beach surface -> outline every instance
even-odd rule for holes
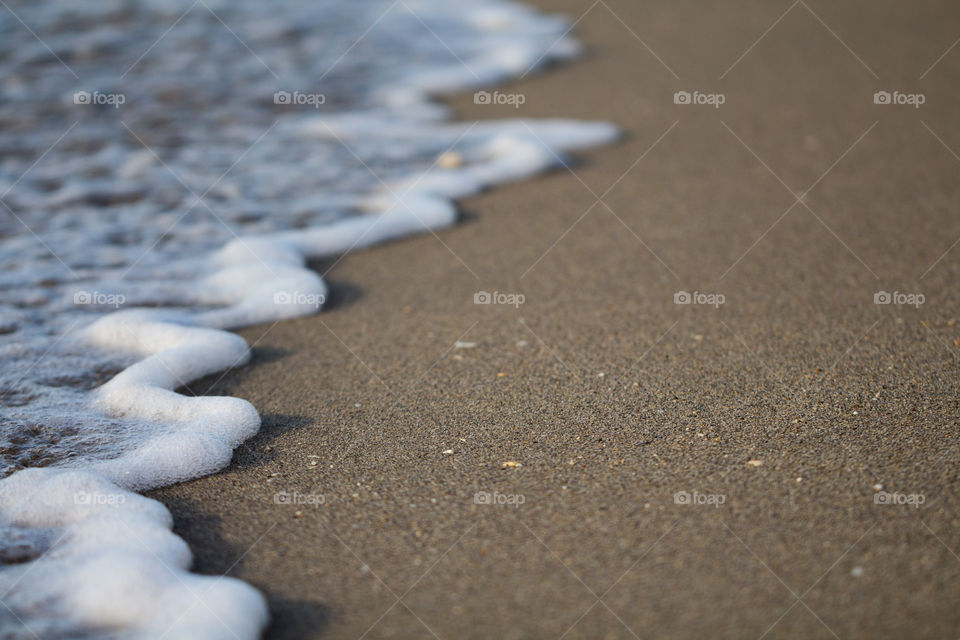
[[[568,167],[464,201],[461,225],[315,265],[331,284],[331,300],[320,315],[240,331],[254,349],[251,365],[190,384],[191,393],[237,396],[251,401],[264,419],[260,433],[237,449],[231,466],[219,474],[149,493],[169,507],[203,574],[229,574],[262,590],[272,609],[268,638],[700,638],[955,638],[960,632],[960,500],[958,496],[960,311],[960,217],[960,55],[957,6],[946,2],[737,3],[539,0],[530,4],[571,17],[586,53],[570,64],[499,87],[501,94],[523,96],[523,104],[475,104],[472,92],[448,100],[459,120],[561,117],[612,121],[624,130],[623,141],[573,158]],[[490,293],[491,304],[474,304],[479,292]]]

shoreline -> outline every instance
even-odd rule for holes
[[[433,633],[445,637],[631,637],[631,632],[684,637],[760,635],[818,637],[941,637],[960,627],[954,608],[960,567],[947,546],[956,536],[957,395],[955,257],[949,254],[921,280],[919,276],[960,232],[949,213],[957,198],[955,161],[908,111],[879,112],[869,99],[877,83],[812,16],[798,9],[727,76],[723,109],[692,111],[670,99],[698,82],[673,78],[716,78],[783,10],[765,7],[712,21],[692,8],[610,2],[591,11],[576,28],[585,56],[497,89],[526,96],[522,108],[473,104],[472,93],[449,98],[457,118],[554,117],[611,121],[626,129],[624,141],[583,153],[573,168],[506,185],[459,203],[465,220],[450,229],[348,255],[330,271],[331,309],[312,316],[238,332],[254,347],[251,365],[190,387],[196,391],[251,400],[264,421],[259,434],[236,449],[231,466],[219,474],[151,492],[169,508],[202,573],[229,573],[266,593],[274,621],[266,637],[403,637]],[[932,9],[909,24],[876,10],[866,26],[854,6],[815,9],[865,60],[883,61],[881,77],[906,78],[927,59],[891,60],[881,42],[913,43],[927,26],[931,62],[952,40]],[[948,140],[960,140],[948,109],[959,62],[947,57],[933,78],[921,118]],[[776,176],[794,188],[808,187],[865,132],[869,131],[809,194],[788,216],[751,248],[793,200]],[[871,300],[878,290],[912,291],[919,282],[928,301],[922,308],[877,306]],[[673,295],[685,291],[724,294],[724,305],[673,305]],[[525,295],[521,306],[473,304],[477,291]],[[879,491],[925,496],[921,507],[877,504]],[[323,497],[323,504],[277,504],[277,492]],[[586,9],[567,2],[548,8],[575,19]],[[676,503],[683,494],[725,498],[701,505]],[[502,505],[477,503],[476,494],[507,496]],[[686,49],[670,41],[682,24]]]

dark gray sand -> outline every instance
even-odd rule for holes
[[[226,472],[150,494],[170,507],[202,573],[229,573],[263,590],[273,610],[270,638],[704,638],[956,638],[960,633],[960,554],[958,400],[960,225],[960,45],[934,64],[960,36],[960,10],[950,2],[724,2],[540,1],[535,4],[570,15],[588,51],[580,61],[501,88],[526,96],[523,107],[475,105],[470,94],[450,101],[460,118],[569,117],[614,121],[627,133],[623,143],[583,155],[572,167],[463,202],[463,225],[317,265],[333,284],[330,309],[317,316],[242,331],[255,350],[252,365],[191,386],[193,392],[236,395],[252,402],[264,416],[262,432],[239,449]],[[680,90],[724,94],[721,107],[673,104]],[[922,106],[874,104],[875,91],[924,94]],[[526,296],[522,306],[473,304],[480,290]],[[724,295],[723,305],[673,303],[677,291]],[[894,304],[873,304],[876,292],[924,295],[922,305]],[[277,492],[296,493],[298,504],[276,503]],[[476,504],[477,492],[491,493],[493,504]],[[703,504],[676,504],[678,491]]]

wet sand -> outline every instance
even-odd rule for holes
[[[263,431],[240,448],[224,473],[151,493],[170,508],[201,572],[241,577],[267,594],[274,617],[268,638],[694,638],[955,638],[960,632],[960,529],[958,404],[960,206],[960,46],[937,60],[957,40],[960,11],[948,2],[721,3],[539,0],[533,4],[571,16],[587,51],[575,62],[498,88],[526,97],[521,107],[474,104],[471,94],[449,100],[459,119],[567,117],[616,122],[626,133],[622,143],[581,155],[567,168],[465,201],[462,225],[316,265],[333,286],[329,308],[318,316],[243,330],[255,353],[251,366],[191,385],[191,391],[245,397],[262,412]],[[873,104],[875,91],[924,94],[924,105]],[[524,295],[523,305],[473,304],[479,291]],[[676,91],[689,91],[693,101],[722,93],[723,105],[674,103]],[[892,304],[874,304],[877,292],[899,293]],[[699,294],[692,304],[674,304],[680,291]]]

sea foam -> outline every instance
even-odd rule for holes
[[[191,575],[191,551],[171,530],[171,515],[161,504],[134,493],[216,472],[229,464],[233,449],[259,430],[257,409],[237,397],[192,397],[175,392],[192,381],[248,362],[250,347],[229,329],[316,313],[328,294],[325,282],[306,263],[456,223],[456,201],[493,185],[534,175],[559,163],[564,153],[610,141],[618,134],[609,124],[556,120],[449,123],[447,110],[430,99],[440,93],[491,84],[577,51],[566,22],[511,3],[489,0],[300,4],[247,2],[194,4],[143,0],[130,7],[118,2],[80,8],[66,2],[16,5],[49,39],[78,82],[10,22],[0,28],[7,69],[0,119],[12,126],[1,142],[23,151],[0,166],[0,189],[13,217],[1,226],[0,339],[4,479],[0,481],[0,601],[0,630],[14,637],[256,638],[269,620],[265,601],[256,590],[232,578]],[[276,109],[268,97],[295,87],[320,87],[327,109]],[[125,96],[123,105],[81,111],[63,101],[64,87]],[[255,54],[238,53],[232,33],[211,22],[211,15],[235,27]],[[119,79],[118,59],[125,68],[155,38],[155,46]],[[23,110],[40,97],[55,105],[34,115]],[[41,139],[35,129],[67,130],[60,141]],[[185,84],[184,73],[195,73],[200,84]],[[453,153],[457,162],[437,162]]]

